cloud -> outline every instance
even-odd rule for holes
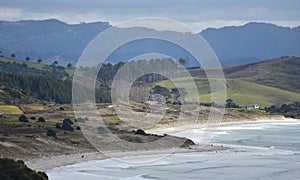
[[[20,18],[22,13],[22,10],[13,8],[4,8],[0,7],[0,19],[9,20],[16,20]]]
[[[8,20],[27,19],[42,19],[55,18],[69,23],[73,23],[97,21],[108,21],[113,24],[123,21],[144,17],[160,17],[173,19],[187,24],[198,30],[208,27],[218,27],[226,25],[237,25],[252,21],[277,22],[286,22],[283,24],[293,24],[299,21],[300,13],[300,1],[296,0],[263,0],[265,1],[257,0],[225,0],[221,1],[217,0],[188,0],[184,1],[180,0],[153,0],[149,1],[135,0],[83,0],[28,0],[24,1],[16,0],[0,0],[0,7],[5,10],[0,12],[0,19]]]

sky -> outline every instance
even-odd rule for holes
[[[58,19],[65,22],[73,24],[84,22],[104,21],[114,25],[127,20],[145,17],[159,17],[172,19],[184,23],[196,31],[200,31],[209,27],[220,28],[218,27],[241,25],[250,22],[265,22],[285,26],[294,27],[300,25],[300,0],[207,0],[0,0],[0,19],[5,20],[12,21],[34,19],[34,20],[47,19]]]

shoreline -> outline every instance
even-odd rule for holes
[[[27,160],[25,163],[28,167],[38,171],[48,171],[52,169],[84,162],[89,161],[98,160],[102,160],[107,159],[112,157],[117,158],[131,157],[138,156],[151,155],[181,153],[201,152],[222,151],[226,150],[231,148],[229,147],[225,147],[216,145],[218,146],[207,146],[199,148],[196,146],[190,149],[186,148],[160,149],[149,150],[129,151],[111,151],[95,152],[79,153],[67,155],[62,155],[49,157],[45,157]],[[256,120],[238,121],[224,122],[212,127],[220,127],[240,125],[262,124],[267,123],[300,123],[299,119],[284,118],[279,120],[273,119],[260,119]],[[205,127],[202,123],[197,125],[188,125],[177,127],[158,129],[152,129],[145,132],[149,133],[160,133],[164,134],[185,131],[195,129],[200,129]]]
[[[64,155],[48,157],[44,157],[25,161],[25,163],[28,167],[37,171],[42,171],[46,172],[53,169],[84,162],[92,161],[96,160],[115,159],[129,157],[133,157],[153,155],[164,155],[166,156],[170,154],[185,153],[200,152],[204,152],[223,151],[229,149],[229,148],[217,145],[215,146],[206,146],[204,147],[196,145],[190,148],[183,148],[161,149],[148,150],[128,151],[108,151],[98,152],[80,153],[68,155]]]
[[[277,119],[273,118],[261,118],[263,119],[250,120],[234,121],[230,121],[222,122],[218,124],[209,124],[211,125],[207,128],[214,128],[230,126],[245,125],[259,124],[270,123],[300,123],[300,119],[284,118]],[[173,127],[161,128],[156,128],[147,130],[144,132],[161,135],[171,133],[176,133],[189,130],[196,129],[202,129],[206,127],[204,124],[189,124],[187,125],[177,126]]]

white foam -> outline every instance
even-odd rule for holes
[[[227,126],[219,127],[219,130],[261,130],[266,128],[260,125],[262,124],[258,125],[256,124],[254,125],[242,125],[236,126],[238,125],[231,126]]]

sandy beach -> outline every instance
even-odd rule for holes
[[[141,151],[143,150],[135,151],[125,151],[119,152],[121,151],[97,152],[86,153],[67,155],[56,156],[50,157],[46,157],[34,159],[29,160],[25,162],[27,166],[38,171],[45,171],[58,167],[70,165],[86,161],[99,160],[101,160],[109,158],[117,158],[148,155],[167,154],[180,153],[203,152],[216,151],[220,151],[228,149],[228,148],[220,146],[208,146],[199,148],[196,146],[194,147],[189,148],[191,149],[183,148],[166,149],[152,150],[147,150]]]
[[[161,128],[151,129],[146,131],[147,133],[158,134],[163,135],[161,134],[175,133],[189,130],[194,129],[211,128],[216,128],[226,126],[243,125],[250,124],[269,123],[295,123],[299,122],[300,124],[300,119],[296,119],[280,117],[273,118],[275,117],[271,118],[264,118],[252,120],[232,121],[220,122],[222,123],[216,124],[208,124],[210,125],[202,124],[186,124],[184,125],[178,124],[178,126],[172,127]]]
[[[189,149],[185,148],[167,149],[146,150],[132,151],[121,151],[123,152],[117,151],[94,152],[66,155],[57,156],[49,157],[45,157],[34,159],[27,160],[25,163],[31,168],[40,171],[47,171],[54,168],[63,166],[70,165],[86,161],[97,160],[101,160],[106,159],[112,157],[117,158],[135,156],[149,155],[158,154],[183,153],[198,152],[219,151],[229,149],[221,146],[207,146],[203,148],[192,147]],[[267,123],[300,123],[300,119],[281,118],[277,119],[263,119],[243,121],[224,122],[215,125],[215,127],[224,126],[229,126],[250,124]],[[177,127],[167,128],[153,129],[146,131],[149,133],[165,134],[189,130],[194,129],[198,129],[206,127],[202,123],[197,125],[188,125]]]

